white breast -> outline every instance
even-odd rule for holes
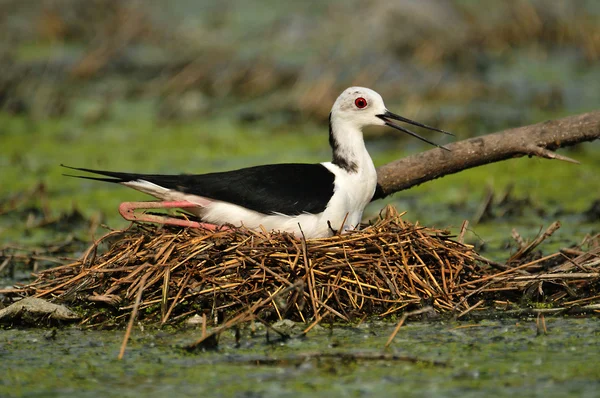
[[[376,171],[372,162],[369,157],[368,162],[363,162],[357,173],[349,172],[331,163],[321,163],[327,168],[335,174],[335,188],[333,197],[324,213],[324,218],[328,219],[338,229],[343,225],[343,230],[354,229],[361,221],[364,209],[371,200],[376,189],[377,177]]]

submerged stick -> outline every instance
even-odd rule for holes
[[[385,348],[388,348],[392,342],[402,326],[407,318],[410,316],[419,315],[428,312],[432,311],[433,309],[434,308],[428,306],[418,310],[407,312],[405,312],[389,337],[385,345]]]
[[[282,363],[296,362],[304,363],[309,360],[329,359],[347,361],[401,361],[416,364],[426,364],[432,366],[446,367],[449,363],[442,361],[425,359],[393,353],[369,352],[371,351],[357,352],[323,352],[307,352],[287,355],[279,358],[270,356],[252,357],[247,360],[237,362],[245,362],[251,365],[276,365]]]

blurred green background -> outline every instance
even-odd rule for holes
[[[30,279],[29,271],[63,255],[73,256],[106,231],[97,227],[102,222],[115,229],[127,226],[116,210],[121,201],[151,199],[124,187],[65,177],[60,164],[91,168],[154,173],[201,173],[275,162],[318,162],[330,160],[326,119],[334,100],[348,85],[368,86],[382,94],[390,111],[456,133],[456,140],[600,109],[600,2],[595,0],[330,0],[326,1],[222,0],[0,0],[0,259],[0,285],[5,286]],[[124,362],[114,362],[122,332],[26,331],[19,329],[3,331],[0,352],[6,352],[0,387],[7,394],[98,396],[164,396],[168,394],[264,396],[408,395],[439,396],[538,396],[595,395],[597,389],[597,317],[584,319],[562,318],[548,320],[550,335],[539,335],[532,321],[491,321],[466,328],[450,321],[404,325],[393,349],[419,358],[449,361],[447,368],[405,363],[350,361],[254,366],[235,363],[256,353],[280,356],[295,350],[380,350],[392,326],[369,321],[359,326],[315,328],[309,338],[236,346],[224,340],[219,352],[185,355],[173,347],[197,338],[198,331],[175,334],[136,329]],[[364,215],[374,217],[387,202],[406,212],[405,220],[458,231],[464,219],[471,220],[467,238],[484,256],[505,261],[513,247],[512,228],[528,239],[557,219],[564,226],[543,244],[546,252],[582,241],[586,236],[600,232],[600,142],[582,144],[562,152],[582,162],[581,166],[536,158],[515,159],[458,173],[372,203]],[[367,145],[376,165],[431,148],[419,141],[384,128],[365,131]],[[418,131],[442,145],[452,137]],[[16,275],[5,269],[8,262],[26,264]],[[484,211],[490,197],[495,201]]]
[[[331,159],[327,138],[327,115],[337,95],[350,85],[368,86],[381,93],[389,109],[404,116],[454,132],[457,140],[600,108],[600,3],[596,1],[465,1],[385,1],[381,0],[279,1],[208,0],[144,1],[94,0],[36,1],[4,0],[0,4],[0,242],[36,243],[55,233],[79,233],[87,237],[100,221],[117,228],[127,225],[116,212],[120,201],[150,199],[144,195],[118,186],[63,177],[59,164],[102,169],[157,173],[201,173],[275,162],[319,162]],[[490,240],[505,248],[511,227],[532,234],[555,219],[563,220],[565,234],[556,238],[560,244],[576,241],[599,230],[600,162],[598,142],[581,144],[565,153],[583,162],[581,166],[539,159],[518,159],[482,167],[437,180],[370,205],[365,216],[374,217],[386,202],[408,211],[407,220],[456,230],[465,218],[472,220],[470,240],[483,248]],[[376,166],[429,148],[419,141],[379,127],[364,133]],[[481,217],[481,205],[488,194],[496,196],[496,204]],[[438,143],[450,142],[448,137],[422,132]]]

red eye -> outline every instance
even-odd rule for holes
[[[356,99],[355,102],[356,107],[360,109],[364,108],[367,106],[367,102],[365,98],[360,97]]]

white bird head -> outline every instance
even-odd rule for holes
[[[344,123],[348,123],[359,129],[368,126],[377,126],[386,125],[406,133],[430,144],[448,150],[445,147],[438,145],[419,135],[393,122],[395,120],[451,135],[453,134],[433,127],[416,122],[393,113],[387,109],[381,96],[376,92],[368,88],[360,87],[350,87],[342,92],[333,105],[331,112],[331,116],[332,122],[344,121]]]

